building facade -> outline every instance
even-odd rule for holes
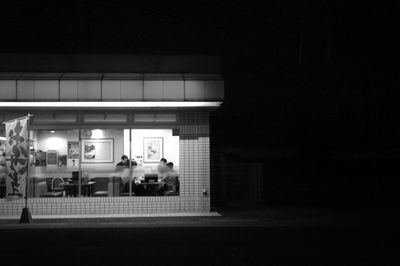
[[[64,57],[52,57],[51,64],[47,60],[35,66],[32,57],[18,57],[17,61],[25,62],[28,67],[11,66],[7,72],[4,65],[0,67],[0,121],[5,122],[30,114],[29,127],[29,177],[27,182],[28,204],[32,215],[63,215],[80,216],[88,214],[99,215],[132,215],[136,214],[210,212],[210,143],[209,114],[221,105],[224,95],[224,83],[215,66],[215,58],[200,59],[187,57],[147,57],[150,63],[142,68],[147,72],[138,72],[146,57],[137,57],[135,63],[120,58],[92,56],[93,64],[88,64],[84,57],[75,57],[73,65],[64,62]],[[5,150],[7,136],[3,125],[0,129],[1,170],[0,216],[19,216],[25,203],[24,199],[7,200],[6,182],[7,174]],[[168,166],[159,166],[162,158],[166,159]],[[124,165],[123,154],[132,160]],[[110,69],[114,72],[98,72]],[[55,72],[48,65],[53,65]]]

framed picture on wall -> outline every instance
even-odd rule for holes
[[[79,142],[77,141],[68,141],[68,158],[71,159],[79,159]]]
[[[114,163],[114,139],[82,139],[82,163]]]
[[[144,153],[144,162],[147,163],[152,163],[159,162],[162,157],[163,159],[163,138],[161,137],[144,137],[143,140],[144,150],[143,155]]]

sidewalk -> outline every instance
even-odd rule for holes
[[[395,213],[379,212],[355,212],[312,207],[292,206],[275,206],[273,207],[265,205],[254,206],[246,205],[231,205],[217,210],[217,212],[203,213],[184,213],[158,214],[135,214],[99,216],[87,215],[69,217],[64,215],[47,217],[43,216],[36,216],[32,213],[33,221],[31,224],[19,224],[19,217],[8,217],[11,219],[0,219],[0,228],[18,229],[19,228],[43,228],[50,227],[55,228],[59,227],[68,228],[110,228],[121,227],[125,228],[134,227],[358,227],[362,228],[367,227],[398,227],[400,222]]]
[[[31,224],[19,224],[17,220],[0,220],[0,234],[2,241],[0,245],[0,254],[4,265],[27,265],[38,262],[42,265],[53,265],[55,262],[60,265],[218,265],[361,265],[369,264],[380,265],[397,265],[400,239],[400,229],[398,221],[392,213],[383,213],[375,212],[365,213],[296,206],[262,206],[236,205],[219,209],[220,216],[153,217],[137,217],[70,219],[34,219]]]

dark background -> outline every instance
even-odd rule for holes
[[[391,2],[349,4],[326,1],[309,1],[298,3],[267,1],[263,7],[250,1],[169,1],[164,3],[145,1],[110,1],[106,3],[86,1],[13,1],[2,5],[0,19],[0,53],[125,54],[145,54],[216,55],[221,57],[221,73],[225,81],[225,100],[223,106],[211,115],[212,168],[218,169],[221,155],[228,164],[261,163],[263,170],[263,199],[253,203],[282,204],[302,204],[357,209],[382,209],[396,207],[398,202],[400,148],[399,144],[400,123],[398,117],[399,99],[398,51],[395,37],[398,33],[395,9]],[[217,207],[232,202],[247,201],[232,193],[228,196],[221,194],[224,184],[218,183],[219,171],[213,171],[212,204]],[[248,177],[243,176],[239,184],[244,185]]]

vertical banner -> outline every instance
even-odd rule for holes
[[[7,122],[5,122],[6,134],[6,150],[7,170],[8,172],[6,180],[6,194],[7,200],[21,199],[25,196],[26,190],[26,183],[29,160],[28,131],[27,129],[28,117],[25,117]]]

